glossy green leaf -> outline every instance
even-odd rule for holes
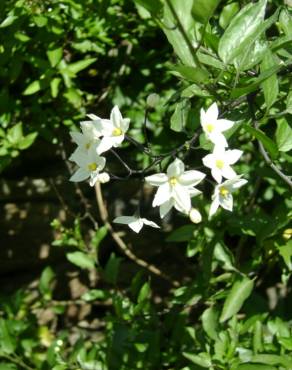
[[[13,336],[11,332],[9,323],[11,323],[7,320],[6,322],[4,319],[0,318],[0,353],[3,352],[6,354],[10,354],[15,352],[16,346],[16,340],[15,336]]]
[[[257,364],[247,363],[249,364],[242,364],[237,367],[236,370],[276,370],[278,369],[273,366]]]
[[[195,19],[204,24],[208,21],[213,14],[215,10],[219,4],[221,0],[195,0],[193,4],[192,11],[192,15],[193,15]]]
[[[41,90],[41,84],[40,80],[36,80],[32,82],[26,87],[27,88],[23,91],[23,95],[30,95],[34,94],[39,91]]]
[[[283,259],[289,271],[292,271],[292,240],[291,240],[286,243],[286,244],[282,246],[278,246],[279,253]]]
[[[261,0],[256,4],[251,3],[243,7],[235,16],[221,38],[219,43],[219,47],[218,52],[221,59],[227,64],[232,63],[235,57],[244,52],[249,45],[253,42],[258,35],[258,29],[264,19],[266,3],[266,0]]]
[[[284,366],[288,368],[292,365],[291,361],[291,357],[289,356],[281,355],[283,356],[271,354],[257,354],[259,355],[254,355],[251,359],[251,361],[257,363],[261,363],[271,365],[280,365]]]
[[[17,147],[21,150],[24,150],[30,147],[34,142],[38,134],[37,132],[32,132],[34,133],[31,133],[22,138],[18,143]]]
[[[177,26],[177,22],[172,13],[167,3],[165,1],[164,6],[164,11],[163,24],[166,26],[162,28],[168,39],[174,50],[174,51],[184,65],[185,64],[191,66],[196,66],[192,53],[184,37],[180,30]],[[170,0],[177,15],[192,45],[195,47],[197,43],[196,31],[198,27],[192,16],[191,12],[193,4],[193,0]]]
[[[48,50],[47,53],[48,58],[52,67],[54,67],[59,63],[62,58],[63,53],[63,49],[61,48],[56,48],[54,49]]]
[[[96,58],[90,58],[86,59],[72,63],[67,65],[67,68],[71,73],[76,74],[81,71],[85,69],[92,64],[98,59]]]
[[[106,294],[106,292],[100,289],[92,289],[83,294],[81,298],[86,301],[88,302],[98,300],[104,300],[108,298],[108,294]]]
[[[144,283],[139,293],[138,297],[137,302],[140,303],[144,301],[149,299],[151,294],[151,291],[150,286],[148,282]]]
[[[249,125],[243,125],[243,128],[261,142],[265,148],[270,154],[274,159],[277,156],[278,152],[277,146],[276,145],[269,137],[264,134],[264,132]]]
[[[224,303],[223,309],[220,318],[220,322],[224,322],[229,319],[233,316],[237,314],[243,305],[245,301],[250,295],[253,289],[254,284],[253,280],[248,279],[250,278],[245,277],[238,280],[234,283]]]
[[[196,228],[194,225],[186,225],[180,227],[175,230],[168,236],[166,240],[169,242],[176,242],[189,241],[194,236],[194,232]]]
[[[9,26],[15,22],[15,21],[18,17],[13,15],[9,15],[8,17],[1,22],[0,27],[1,28],[5,28]]]
[[[282,117],[276,120],[277,124],[276,136],[276,140],[279,151],[286,152],[290,151],[292,148],[292,129],[287,121],[284,117]]]
[[[67,259],[72,263],[77,266],[83,269],[94,269],[95,267],[95,261],[93,257],[80,251],[75,251],[77,252],[71,252],[66,254]]]
[[[17,146],[20,141],[23,137],[23,132],[22,123],[20,122],[15,125],[8,130],[7,137],[8,141],[15,146]]]
[[[219,314],[217,310],[216,310],[214,306],[211,306],[204,311],[202,315],[202,325],[204,330],[211,339],[216,340],[218,337],[218,322]]]
[[[148,11],[154,15],[154,16],[158,16],[158,15],[162,9],[163,6],[161,1],[159,0],[134,0],[136,3],[143,7]]]
[[[209,75],[207,71],[197,67],[179,65],[177,66],[172,67],[172,73],[176,75],[189,81],[196,83],[207,83],[207,82]]]
[[[288,113],[292,114],[292,90],[290,90],[290,92],[288,94],[286,104],[286,109]]]
[[[58,96],[59,91],[59,87],[62,80],[60,80],[62,79],[57,77],[52,80],[51,80],[50,84],[51,92],[52,97],[55,98]]]
[[[191,353],[185,352],[183,352],[183,356],[189,360],[193,363],[200,366],[204,368],[209,368],[212,364],[210,357],[210,355],[206,353],[201,353],[197,355]]]
[[[238,2],[234,2],[225,6],[222,11],[219,18],[219,23],[222,28],[225,29],[229,24],[233,18],[238,12],[240,9]]]
[[[185,101],[183,101],[176,104],[175,110],[170,120],[171,126],[170,126],[173,131],[180,132],[186,127],[188,114],[189,109]]]
[[[40,278],[39,285],[39,289],[42,295],[46,297],[47,298],[51,298],[52,286],[52,284],[56,276],[53,270],[50,266],[47,266],[43,271]]]
[[[287,8],[286,9],[282,9],[282,10],[279,17],[279,22],[280,26],[283,30],[286,35],[291,37],[292,35],[292,22],[291,11],[289,12]]]
[[[267,109],[269,110],[272,105],[274,104],[277,99],[278,94],[279,90],[278,79],[276,73],[265,79],[261,85],[264,93],[264,96]],[[262,73],[267,70],[268,70],[276,65],[277,65],[274,58],[273,53],[269,50],[267,50],[261,64],[261,71]]]

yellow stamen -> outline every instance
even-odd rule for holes
[[[97,168],[97,164],[93,162],[89,164],[87,165],[89,166],[87,166],[90,172],[91,171],[95,171]]]
[[[222,169],[224,166],[224,161],[222,160],[216,160],[216,164],[217,168]]]
[[[222,196],[225,197],[229,194],[229,193],[228,189],[222,186],[223,187],[220,187],[219,191]]]
[[[122,131],[120,128],[115,128],[112,133],[113,136],[118,136],[122,135],[123,132]]]
[[[173,186],[177,183],[177,178],[176,177],[172,177],[169,179],[169,183]]]
[[[207,124],[206,127],[207,132],[211,133],[214,129],[214,125],[212,124]]]
[[[91,147],[91,143],[87,143],[85,146],[85,147],[87,150]]]

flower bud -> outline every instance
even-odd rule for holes
[[[202,221],[202,217],[200,213],[197,209],[193,208],[192,208],[189,213],[189,217],[192,222],[196,224],[201,222]]]
[[[106,183],[110,181],[110,177],[108,173],[104,172],[99,174],[98,179],[102,184]]]
[[[153,108],[158,104],[160,98],[158,94],[154,93],[150,94],[147,98],[146,103],[148,106],[148,107]]]

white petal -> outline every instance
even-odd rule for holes
[[[97,154],[101,154],[107,151],[112,148],[113,144],[112,138],[110,137],[103,137],[98,145],[96,149],[97,153]]]
[[[215,101],[207,110],[206,112],[205,119],[206,119],[210,122],[208,123],[212,123],[217,120],[219,114],[218,107]]]
[[[214,131],[208,135],[209,140],[217,146],[224,147],[228,147],[228,145],[227,141],[225,137],[222,133],[218,131]]]
[[[222,174],[224,178],[231,179],[235,177],[236,177],[236,172],[228,165],[227,165],[222,168]]]
[[[115,128],[121,128],[121,123],[123,119],[119,109],[117,105],[115,105],[111,112],[110,116],[110,120],[111,120]]]
[[[145,178],[146,182],[147,182],[151,185],[155,186],[159,186],[168,181],[168,178],[166,174],[162,173],[157,173],[159,174],[153,174],[155,175],[148,176]]]
[[[85,139],[82,133],[76,131],[72,131],[71,130],[70,135],[72,139],[77,145],[82,146],[83,146],[83,144],[85,140]]]
[[[176,177],[180,175],[184,172],[184,163],[179,159],[177,158],[168,166],[167,171],[167,175],[170,177]]]
[[[213,154],[210,154],[206,155],[206,156],[202,158],[203,163],[206,167],[211,168],[214,166],[214,156]]]
[[[188,188],[188,190],[190,197],[194,197],[202,193],[201,191],[195,188]]]
[[[222,174],[221,170],[216,167],[214,167],[211,169],[211,173],[213,177],[217,182],[217,183],[221,183],[222,179]]]
[[[87,114],[88,117],[92,120],[100,120],[100,118],[94,114]]]
[[[219,119],[218,121],[217,119],[217,123],[218,129],[222,132],[223,132],[231,128],[234,124],[234,122],[229,120],[223,119]]]
[[[200,114],[200,119],[201,125],[203,128],[204,129],[206,124],[208,124],[206,117],[206,113],[204,109],[202,108],[201,107]]]
[[[80,168],[70,177],[70,181],[75,182],[80,182],[86,180],[90,175],[90,173],[82,168]]]
[[[145,218],[142,218],[143,223],[148,226],[150,226],[154,228],[160,228],[160,226],[156,224],[156,223]]]
[[[87,166],[88,162],[88,157],[87,153],[81,150],[82,149],[78,150],[78,147],[75,152],[72,154],[70,158],[76,163],[77,163],[78,166],[82,168]]]
[[[181,184],[186,186],[190,186],[190,185],[194,186],[196,185],[204,179],[206,175],[203,173],[199,171],[193,170],[188,170],[190,171],[185,171],[184,173],[180,175],[178,179],[180,183]]]
[[[117,136],[112,136],[111,139],[114,147],[116,147],[120,146],[124,139],[124,134]]]
[[[139,218],[132,216],[120,216],[118,217],[113,220],[113,223],[126,224],[128,224],[137,220]]]
[[[236,149],[232,150],[228,150],[226,153],[226,157],[228,161],[229,164],[233,164],[237,162],[243,153],[243,151]]]
[[[213,199],[213,200],[210,207],[209,214],[209,218],[211,218],[216,212],[219,206],[219,197],[217,196],[216,195]]]
[[[234,189],[237,189],[245,185],[248,181],[244,179],[241,179],[239,180],[232,185],[233,190]]]
[[[232,211],[233,207],[233,198],[231,193],[229,193],[224,196],[220,196],[219,194],[219,200],[221,207],[229,211]]]
[[[159,210],[160,212],[160,217],[162,218],[166,217],[165,216],[171,209],[174,205],[174,201],[175,200],[171,199],[167,201],[161,205],[160,206]]]
[[[128,224],[128,225],[134,232],[139,233],[141,230],[143,226],[143,222],[140,218],[136,220]]]
[[[113,129],[114,131],[114,126],[112,122],[110,120],[106,119],[102,119],[93,123],[96,129],[101,135],[106,136],[111,136]]]
[[[125,133],[127,132],[129,128],[130,120],[129,118],[124,118],[121,122],[120,126],[121,126],[122,131]]]
[[[161,185],[160,185],[155,195],[152,205],[154,207],[159,206],[169,200],[171,196],[171,191],[170,184],[167,182]]]
[[[191,204],[190,195],[186,187],[183,186],[179,184],[177,184],[173,187],[173,191],[172,193],[175,200],[183,210],[187,213],[189,212],[191,208]]]

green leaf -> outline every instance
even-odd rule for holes
[[[5,320],[1,318],[0,321],[0,354],[2,350],[5,353],[9,354],[14,353],[14,352],[16,348],[16,337],[12,335],[11,330],[11,326],[9,325],[10,321],[5,321]]]
[[[251,361],[251,362],[260,363],[271,365],[282,365],[286,367],[291,369],[291,358],[292,357],[283,355],[281,356],[277,355],[265,354],[260,354],[252,356]]]
[[[286,152],[290,151],[292,148],[292,129],[285,118],[283,117],[280,118],[276,120],[277,124],[276,135],[276,141],[278,148],[279,151]]]
[[[18,146],[17,144],[18,149],[22,150],[26,149],[32,145],[36,138],[38,134],[37,132],[32,132],[34,133],[31,133],[22,138],[18,143]]]
[[[95,268],[95,261],[93,257],[89,255],[79,251],[75,251],[77,252],[71,252],[66,254],[67,259],[72,263],[77,266],[83,269],[88,269],[90,270]]]
[[[4,19],[0,25],[0,28],[4,28],[9,26],[14,23],[14,22],[18,17],[13,15],[9,15],[5,20]]]
[[[20,122],[9,129],[7,134],[7,138],[9,142],[15,146],[16,147],[23,137],[23,132],[22,123]]]
[[[177,22],[174,18],[170,9],[166,2],[164,4],[164,13],[163,22],[166,26],[162,28],[166,35],[168,40],[172,46],[176,54],[179,58],[183,64],[196,67],[195,61],[194,61],[192,53],[181,32],[177,26],[176,27]],[[193,4],[193,0],[170,0],[179,19],[192,45],[195,47],[197,44],[196,32],[199,24],[196,24],[191,14]]]
[[[96,58],[88,58],[90,59],[86,59],[72,63],[67,65],[67,68],[71,73],[76,74],[81,71],[85,69],[92,64],[98,59]]]
[[[223,262],[223,268],[226,270],[234,270],[234,258],[231,252],[230,251],[223,243],[219,242],[215,245],[214,254],[214,258],[221,262]]]
[[[108,294],[104,291],[100,289],[92,289],[83,294],[81,298],[82,299],[89,302],[90,301],[100,300],[104,300],[108,298]]]
[[[263,81],[262,86],[261,84],[264,94],[266,105],[268,111],[272,105],[276,102],[279,90],[278,81],[277,77],[276,72],[275,73],[270,76],[270,77]],[[265,55],[261,64],[261,71],[262,73],[267,70],[268,70],[276,65],[276,63],[272,52],[268,49],[265,53]]]
[[[291,114],[292,114],[292,90],[291,90],[288,95],[287,97],[286,108],[287,112]]]
[[[61,78],[53,78],[53,81],[52,79],[50,83],[51,93],[52,97],[55,98],[58,96],[59,91],[59,87],[61,80],[62,82]]]
[[[118,257],[115,256],[114,253],[112,253],[107,263],[105,268],[104,273],[105,280],[113,284],[116,284],[118,276],[120,264],[122,259]]]
[[[42,273],[39,282],[39,289],[42,295],[45,296],[46,299],[50,299],[52,295],[52,284],[55,279],[55,275],[56,276],[53,270],[50,266],[49,266],[45,268]]]
[[[147,282],[145,283],[144,283],[139,293],[137,301],[139,303],[143,302],[149,299],[151,294],[151,290],[150,286],[148,282]]]
[[[279,253],[283,259],[286,265],[290,272],[291,270],[292,272],[292,240],[289,240],[286,245],[280,246],[278,246]]]
[[[256,364],[252,364],[248,363],[250,364],[241,364],[235,369],[238,370],[277,370],[277,368],[273,367],[274,366],[264,365]]]
[[[283,9],[280,14],[279,19],[279,23],[281,27],[286,35],[291,37],[292,33],[292,19],[291,15],[288,10],[289,9]]]
[[[193,363],[200,366],[204,368],[208,368],[212,366],[212,361],[211,363],[210,355],[207,353],[201,353],[197,355],[190,353],[186,352],[182,352],[183,356],[189,360]]]
[[[216,340],[218,337],[218,320],[219,314],[217,310],[216,310],[214,306],[211,306],[204,311],[202,315],[202,325],[204,330],[211,339]]]
[[[264,134],[264,132],[259,129],[253,128],[252,126],[248,125],[243,125],[244,130],[251,134],[262,143],[265,148],[270,154],[274,159],[277,156],[278,152],[276,144],[268,137]]]
[[[26,87],[22,94],[25,95],[30,95],[34,94],[39,91],[41,90],[41,82],[40,80],[36,80],[32,82]]]
[[[254,284],[253,280],[251,280],[246,277],[238,280],[234,283],[224,303],[223,309],[220,318],[220,322],[224,322],[233,316],[238,313],[246,299],[249,297],[253,289]]]
[[[255,4],[251,3],[243,7],[235,16],[221,38],[219,42],[218,52],[221,59],[227,64],[231,63],[239,54],[244,53],[248,46],[255,41],[255,38],[259,36],[258,29],[261,25],[264,19],[266,4],[267,0],[261,0]]]
[[[185,101],[182,101],[177,104],[176,105],[175,110],[171,118],[170,123],[171,121],[171,126],[170,126],[173,131],[180,132],[186,127],[189,109],[188,110],[189,106]]]
[[[207,71],[197,67],[179,65],[173,67],[171,72],[175,75],[176,75],[191,82],[198,83],[207,83],[209,76],[208,72]]]
[[[106,236],[108,232],[108,230],[106,226],[103,226],[97,229],[95,234],[91,240],[91,244],[96,248],[98,248],[101,242]]]
[[[50,63],[52,67],[54,67],[59,63],[62,58],[63,54],[63,50],[60,46],[60,48],[50,49],[47,51],[47,55]]]
[[[228,26],[230,22],[238,11],[240,10],[240,7],[238,3],[236,2],[232,3],[231,3],[225,6],[222,11],[219,18],[219,24],[224,30]]]
[[[246,95],[254,91],[259,87],[261,83],[274,74],[282,67],[278,65],[271,68],[270,68],[259,75],[258,77],[251,79],[249,83],[242,87],[237,87],[231,91],[230,97],[233,98],[238,98],[243,95]]]
[[[160,0],[133,0],[139,5],[140,5],[145,8],[148,12],[152,13],[154,16],[158,16],[158,15],[161,11],[163,6]]]
[[[192,14],[195,19],[204,24],[209,21],[210,17],[212,16],[214,12],[221,0],[195,0],[193,4],[192,10]]]

